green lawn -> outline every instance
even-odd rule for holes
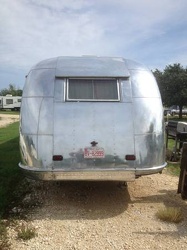
[[[176,163],[168,162],[167,168],[169,171],[171,173],[175,175],[179,176],[180,172],[180,162]],[[181,119],[178,118],[178,116],[167,116],[169,117],[164,117],[165,121],[173,120],[174,121],[178,121],[187,122],[187,116],[183,116],[183,118]],[[175,144],[175,140],[170,139],[168,142],[168,149],[172,151],[173,151]]]
[[[170,120],[177,121],[187,122],[187,116],[183,116],[183,118],[181,119],[179,119],[178,115],[176,116],[165,116],[164,119],[166,122]]]
[[[20,162],[19,143],[19,123],[17,122],[3,128],[0,129],[0,217],[2,217],[11,203],[13,202],[15,198],[15,194],[14,192],[19,184],[23,177],[20,170],[18,166],[19,160]]]
[[[18,115],[21,113],[18,111],[13,111],[6,109],[8,110],[0,110],[0,114],[8,114],[15,115],[13,114]]]

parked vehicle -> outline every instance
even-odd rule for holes
[[[21,102],[21,96],[17,96],[7,95],[5,96],[0,96],[0,109],[5,109],[16,110],[20,110]]]
[[[172,106],[170,112],[170,113],[172,116],[180,114],[179,113],[179,106]],[[182,114],[185,115],[187,115],[187,108],[183,108],[182,110]]]
[[[164,116],[171,115],[171,109],[166,107],[164,107],[163,110]]]
[[[28,74],[23,91],[21,110],[20,133],[20,145],[22,162],[18,164],[27,175],[36,179],[49,180],[107,180],[132,181],[139,176],[161,172],[166,165],[165,160],[163,111],[160,95],[157,84],[153,75],[146,67],[136,62],[122,58],[96,57],[84,56],[80,57],[59,57],[45,60],[35,65]]]

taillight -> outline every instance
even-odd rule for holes
[[[61,155],[53,155],[53,161],[62,161],[63,160],[63,156]]]
[[[131,161],[136,160],[136,156],[134,155],[127,155],[126,154],[125,159]]]

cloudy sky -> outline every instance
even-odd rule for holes
[[[66,55],[78,55],[118,56],[138,61],[146,65],[151,69],[164,69],[167,64],[180,63],[185,67],[187,66],[187,0],[80,0],[0,0],[0,89],[7,87],[10,83],[22,89],[25,80],[25,76],[33,65],[44,59]]]

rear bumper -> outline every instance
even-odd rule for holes
[[[19,167],[23,170],[24,174],[30,178],[32,178],[38,180],[56,181],[71,180],[76,180],[95,181],[93,180],[102,181],[134,181],[138,176],[153,174],[161,172],[166,165],[167,164],[165,164],[161,166],[147,169],[116,169],[84,170],[76,170],[67,171],[59,169],[57,170],[51,170],[41,169],[33,167],[29,167],[19,163]]]
[[[141,169],[136,168],[135,173],[136,177],[140,177],[141,176],[154,174],[159,173],[161,173],[164,168],[165,168],[167,164],[166,161],[163,165],[149,168],[139,168]]]

